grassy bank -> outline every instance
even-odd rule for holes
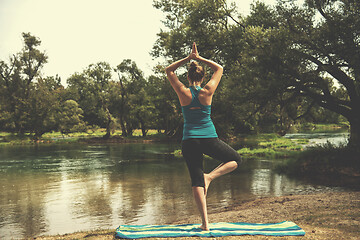
[[[98,142],[96,143],[119,142],[125,142],[148,141],[152,140],[157,141],[166,139],[165,134],[156,130],[149,130],[146,137],[142,136],[141,130],[135,130],[132,136],[127,137],[123,137],[121,131],[119,130],[114,131],[109,139],[103,139],[106,133],[106,129],[98,128],[99,129],[89,130],[86,132],[82,132],[72,133],[64,135],[59,132],[46,133],[39,139],[35,140],[33,135],[27,133],[22,135],[4,132],[0,132],[0,146],[13,145],[23,145],[42,144],[63,143],[86,142],[91,143]]]
[[[230,142],[234,149],[238,149],[238,153],[242,156],[243,159],[253,159],[257,158],[278,159],[289,158],[295,156],[301,151],[303,151],[303,145],[310,141],[307,139],[299,139],[293,140],[280,136],[276,134],[260,134],[256,135],[249,135],[238,138],[232,142]],[[177,157],[181,157],[181,150],[176,150],[173,154]]]
[[[281,172],[296,176],[301,176],[323,178],[331,178],[335,179],[339,177],[346,177],[353,178],[353,180],[360,180],[360,149],[344,145],[336,146],[329,143],[308,148],[304,151],[298,154],[294,158],[288,159],[284,164],[278,165],[277,169]]]
[[[246,137],[242,140],[243,146],[237,151],[241,154],[243,158],[247,159],[263,157],[262,158],[276,159],[283,158],[288,158],[292,157],[298,153],[298,152],[303,151],[303,145],[308,143],[310,141],[307,139],[303,139],[291,140],[280,136],[276,134],[259,134],[261,135],[251,136],[251,135]]]
[[[40,139],[35,139],[33,134],[26,133],[22,135],[13,133],[4,132],[0,132],[0,145],[26,145],[35,144],[58,143],[87,142],[113,142],[146,141],[154,140],[155,141],[167,141],[170,139],[164,134],[163,130],[160,134],[157,130],[149,130],[146,137],[143,137],[140,129],[135,130],[132,136],[128,137],[123,137],[120,130],[113,131],[110,139],[105,140],[103,137],[106,133],[105,128],[93,128],[95,129],[90,129],[85,132],[79,132],[67,134],[63,134],[59,132],[44,133]],[[276,134],[260,134],[258,135],[241,136],[239,140],[245,140],[243,145],[238,147],[238,149],[243,148],[241,153],[246,157],[257,156],[276,156],[286,154],[285,152],[289,153],[293,150],[296,151],[301,150],[300,146],[296,146],[292,141],[280,137]],[[308,124],[295,125],[291,131],[323,132],[330,132],[343,131],[349,127],[345,124],[318,124],[306,123]],[[305,144],[307,140],[299,140],[298,144]]]
[[[255,137],[251,136],[249,139],[244,141],[253,143],[251,147],[247,147],[241,148],[238,152],[246,159],[256,158],[277,159],[285,159],[285,161],[279,161],[275,166],[275,170],[280,173],[284,173],[291,176],[316,180],[320,182],[326,182],[330,184],[347,185],[354,185],[360,183],[360,148],[352,147],[345,145],[334,145],[328,142],[324,144],[303,148],[310,141],[307,139],[296,139],[292,140],[273,134],[263,134]]]

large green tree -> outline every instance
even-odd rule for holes
[[[239,43],[242,32],[232,28],[229,22],[228,13],[233,11],[233,5],[226,6],[223,1],[203,0],[195,1],[159,0],[154,2],[154,7],[162,10],[166,15],[163,21],[165,28],[158,33],[158,38],[153,48],[152,56],[165,58],[165,65],[182,58],[188,55],[193,41],[197,42],[199,52],[203,56],[221,63],[225,68],[225,75],[215,95],[212,108],[214,122],[221,136],[231,128],[231,124],[229,114],[231,111],[231,106],[223,102],[222,92],[226,85],[227,75],[226,61],[232,61],[229,59],[236,59],[237,51],[241,50],[241,43],[237,45],[234,43]],[[170,133],[176,135],[181,134],[182,125],[181,116],[181,110],[176,95],[164,78],[168,86],[164,86],[167,103],[172,110],[167,111],[167,116]],[[180,81],[187,85],[185,72],[180,69],[178,71]],[[207,76],[212,75],[208,71]]]
[[[119,80],[120,93],[118,101],[119,105],[117,106],[118,110],[119,119],[123,135],[127,136],[131,136],[133,132],[136,128],[141,128],[143,136],[146,136],[148,129],[151,127],[155,117],[154,113],[154,105],[151,101],[148,86],[149,88],[149,83],[144,76],[143,72],[138,68],[135,62],[129,59],[125,59],[116,67],[115,71],[117,72]]]
[[[161,68],[155,69],[155,74],[148,78],[149,84],[147,88],[148,95],[150,95],[151,100],[154,107],[153,113],[156,117],[154,120],[154,126],[153,128],[159,130],[157,131],[163,130],[167,136],[176,137],[181,137],[182,129],[182,123],[181,110],[179,106],[177,96],[173,92],[173,90],[163,73],[165,69]]]
[[[60,95],[63,93],[64,89],[60,82],[60,78],[56,77],[48,77],[44,78],[38,78],[36,83],[34,83],[34,87],[31,92],[28,100],[30,108],[29,113],[27,120],[28,124],[28,131],[34,134],[35,139],[40,138],[44,133],[54,131],[52,130],[57,130],[60,119],[58,118],[60,109]]]
[[[0,105],[0,121],[3,120],[3,126],[0,128],[7,130],[23,134],[24,133],[31,128],[30,114],[32,108],[30,100],[31,94],[35,88],[34,83],[39,76],[42,68],[47,61],[47,57],[46,54],[38,49],[41,43],[40,39],[28,33],[23,33],[22,35],[24,43],[24,46],[21,52],[13,55],[8,62],[0,61],[0,89],[2,97],[1,98],[2,102]]]
[[[360,145],[360,54],[360,5],[359,1],[335,0],[331,1],[309,0],[300,6],[290,1],[278,4],[275,11],[277,26],[265,29],[264,24],[267,19],[258,19],[256,32],[249,27],[245,29],[248,46],[243,53],[249,58],[243,59],[244,67],[257,68],[257,73],[251,76],[257,76],[259,83],[266,86],[271,90],[265,97],[282,95],[285,103],[301,98],[304,113],[309,112],[311,107],[317,105],[343,116],[350,122],[350,144]]]
[[[74,132],[79,132],[84,131],[86,130],[86,126],[84,121],[83,120],[83,111],[79,106],[77,102],[73,100],[67,100],[60,106],[60,110],[58,113],[57,117],[59,118],[58,121],[58,130],[63,134],[68,134]]]
[[[81,73],[75,73],[67,80],[68,86],[68,97],[71,99],[76,101],[84,112],[84,121],[85,121],[92,125],[104,126],[106,129],[106,133],[105,138],[110,137],[114,119],[109,109],[110,101],[110,93],[109,89],[112,76],[112,69],[108,63],[104,62],[99,62],[95,64],[91,64]]]

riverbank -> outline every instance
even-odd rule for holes
[[[102,144],[125,143],[143,143],[164,142],[175,141],[161,132],[160,133],[155,130],[149,130],[148,135],[144,137],[141,134],[140,130],[136,130],[132,136],[127,137],[123,137],[119,131],[115,132],[110,138],[104,138],[105,133],[105,129],[99,129],[94,132],[80,133],[75,133],[67,135],[62,135],[58,132],[49,133],[45,134],[39,139],[34,139],[34,136],[30,134],[20,135],[3,132],[0,132],[0,146],[26,146],[39,145],[62,144],[70,144],[74,143],[89,144]]]
[[[209,218],[211,222],[258,222],[265,223],[286,221],[293,221],[307,232],[304,237],[275,237],[255,236],[227,237],[215,238],[224,240],[247,239],[314,239],[318,240],[327,239],[345,239],[347,240],[360,238],[360,192],[355,192],[333,192],[303,195],[292,195],[286,196],[261,198],[240,204],[231,208],[226,208],[219,212],[209,213]],[[48,240],[73,239],[95,239],[99,240],[114,239],[115,228],[110,230],[104,230],[81,232],[69,234],[53,236],[46,236],[28,239]],[[176,224],[195,223],[200,221],[199,217],[194,216],[171,224]],[[180,238],[145,238],[151,240],[174,239],[178,240]],[[206,238],[192,237],[194,238],[181,238],[190,240],[201,239],[210,239]]]

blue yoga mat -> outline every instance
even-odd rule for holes
[[[155,237],[217,237],[228,236],[251,235],[280,236],[304,236],[305,232],[298,226],[295,223],[288,221],[267,224],[259,223],[211,223],[209,227],[210,231],[204,231],[199,228],[199,224],[169,225],[120,225],[116,230],[116,237],[120,238],[133,239]]]

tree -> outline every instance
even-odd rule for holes
[[[84,112],[84,120],[92,125],[105,126],[106,130],[106,134],[103,138],[109,138],[111,134],[111,127],[113,124],[114,119],[109,109],[110,100],[109,97],[109,82],[111,81],[112,75],[111,74],[112,70],[109,64],[105,62],[100,62],[95,64],[91,64],[81,73],[75,73],[67,80],[69,95],[71,95],[71,99],[79,103],[80,107]]]
[[[74,132],[78,132],[85,131],[86,129],[86,125],[84,121],[82,120],[83,118],[83,111],[79,106],[77,102],[73,100],[66,100],[62,105],[59,112],[58,116],[59,122],[58,120],[59,130],[62,134],[68,134]]]
[[[35,139],[39,139],[44,133],[54,131],[52,130],[57,130],[58,120],[58,113],[60,106],[60,95],[64,89],[60,82],[60,78],[48,77],[46,78],[38,78],[38,81],[34,85],[34,89],[32,89],[29,98],[29,106],[30,106],[28,118],[27,117],[28,129],[29,131],[34,134]]]
[[[162,10],[166,15],[166,19],[163,21],[166,29],[161,31],[151,53],[153,57],[163,56],[166,61],[163,66],[182,58],[188,55],[193,41],[197,41],[199,53],[205,57],[221,63],[225,68],[225,74],[226,76],[226,61],[236,58],[237,51],[242,48],[236,45],[239,41],[242,31],[233,30],[229,24],[228,12],[234,12],[234,5],[227,6],[224,1],[202,0],[196,1],[160,0],[154,2],[154,7]],[[168,134],[177,136],[181,135],[182,126],[181,109],[176,96],[165,78],[163,77],[165,84],[163,87],[164,93],[168,110],[166,118],[167,122]],[[214,97],[212,108],[214,122],[220,134],[226,133],[231,125],[228,115],[232,106],[224,103],[221,98],[223,86],[227,83],[225,75]],[[178,70],[180,80],[187,84],[186,74]],[[165,67],[159,66],[159,70]],[[208,71],[208,75],[212,74]]]
[[[131,136],[134,130],[138,127],[141,127],[143,136],[146,136],[146,134],[150,125],[148,124],[153,121],[154,115],[152,114],[154,107],[150,100],[147,92],[148,82],[145,78],[142,71],[137,67],[136,63],[129,59],[125,59],[116,67],[115,71],[118,73],[120,90],[120,96],[118,110],[119,108],[119,119],[122,130],[123,136]]]
[[[280,26],[272,29],[266,29],[262,27],[259,31],[261,35],[259,39],[260,44],[254,49],[247,49],[246,53],[253,58],[246,61],[247,66],[255,66],[259,68],[263,68],[261,76],[273,86],[277,86],[277,90],[270,86],[273,95],[280,92],[285,95],[284,101],[290,101],[301,97],[306,103],[303,112],[309,112],[311,107],[317,105],[343,116],[350,122],[350,145],[360,145],[360,53],[360,5],[359,1],[335,0],[329,1],[309,0],[302,6],[292,4],[280,3],[277,7],[277,18]],[[250,39],[250,29],[247,29],[249,43],[254,43],[254,39]]]
[[[110,99],[109,98],[109,83],[112,77],[111,73],[112,70],[109,64],[105,62],[100,62],[96,64],[91,64],[84,72],[86,76],[89,80],[91,84],[90,86],[97,99],[99,100],[100,109],[99,113],[100,113],[105,122],[106,130],[106,134],[103,138],[109,138],[111,135],[111,127],[114,120],[112,115],[109,110]]]
[[[280,1],[276,8],[271,8],[262,3],[257,2],[253,5],[250,15],[246,17],[236,16],[236,9],[224,1],[201,0],[197,1],[159,1],[153,5],[166,13],[165,25],[169,30],[160,32],[153,50],[153,56],[165,56],[172,61],[185,56],[185,50],[190,41],[199,41],[199,51],[206,56],[220,62],[224,67],[224,75],[214,106],[214,122],[226,131],[243,130],[249,126],[253,129],[265,123],[277,124],[279,132],[286,130],[291,122],[298,121],[309,113],[313,107],[320,106],[345,117],[350,122],[350,144],[359,145],[360,112],[359,83],[360,62],[359,45],[360,23],[359,2],[351,0],[307,0],[303,6],[296,5],[294,1]]]
[[[27,32],[22,34],[24,46],[21,52],[10,57],[10,63],[5,63],[4,61],[0,61],[0,88],[3,95],[2,100],[4,101],[1,105],[1,113],[2,119],[6,119],[6,129],[22,134],[27,130],[29,130],[30,126],[28,121],[31,108],[29,99],[32,91],[34,90],[34,82],[39,75],[42,68],[47,61],[47,57],[45,53],[40,51],[37,47],[41,44],[41,40]]]
[[[181,110],[179,106],[177,96],[173,95],[173,90],[171,86],[166,78],[163,74],[164,70],[161,68],[155,70],[156,75],[149,76],[148,96],[149,94],[151,101],[154,106],[152,113],[156,116],[153,123],[155,125],[153,129],[164,130],[167,136],[177,137],[181,137],[182,125]]]
[[[293,43],[300,47],[292,48],[293,52],[299,55],[308,68],[312,67],[310,71],[304,71],[299,74],[295,72],[293,75],[300,83],[292,84],[295,88],[294,92],[309,97],[318,105],[344,116],[350,122],[350,135],[349,144],[359,146],[360,144],[360,1],[345,0],[331,1],[309,0],[303,9],[300,9],[295,16],[288,16],[288,11],[283,11],[289,25],[289,29],[294,36]],[[320,13],[321,19],[317,25],[310,24],[304,26],[300,23],[295,25],[293,17],[298,18],[304,10]],[[338,82],[345,95],[339,95],[337,90],[333,88],[326,76],[331,76],[333,80]],[[308,36],[303,33],[308,32],[312,34]]]
[[[137,93],[138,94],[131,94],[129,98],[129,103],[131,107],[130,111],[130,115],[134,116],[135,117],[137,121],[137,125],[141,129],[142,133],[142,136],[145,137],[146,136],[148,131],[152,126],[155,117],[154,112],[155,107],[150,98],[146,90],[147,90],[145,85],[142,89],[141,87]]]

